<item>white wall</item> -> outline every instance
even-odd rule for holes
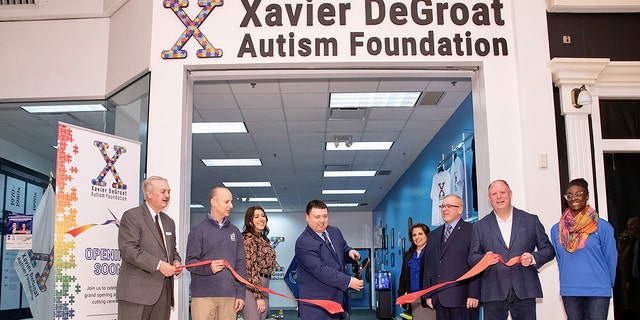
[[[81,20],[7,22],[1,24],[0,33],[3,48],[0,52],[0,61],[3,61],[3,69],[0,73],[0,94],[0,100],[43,100],[71,98],[84,99],[104,98],[107,63],[109,19],[83,19]]]
[[[151,4],[159,5],[157,1],[141,1],[130,1],[113,15],[110,20],[108,46],[108,65],[106,81],[106,93],[111,94],[115,90],[120,88],[128,82],[137,78],[142,73],[148,70],[149,66],[151,35]]]

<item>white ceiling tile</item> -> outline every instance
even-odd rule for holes
[[[252,80],[248,81],[235,81],[230,83],[231,89],[235,95],[247,94],[271,94],[280,92],[278,80]]]
[[[336,132],[343,132],[360,131],[364,130],[366,122],[362,120],[328,120],[327,123],[327,132],[331,133]]]
[[[273,121],[280,122],[285,120],[283,110],[275,108],[262,108],[258,109],[243,109],[242,112],[244,116],[246,121],[260,121],[271,122]]]
[[[286,108],[285,111],[286,118],[288,122],[307,121],[319,120],[324,122],[327,119],[329,110],[328,108],[301,109],[295,108]]]
[[[422,79],[382,79],[379,84],[378,90],[381,91],[423,91],[426,87],[429,82]]]
[[[378,91],[379,79],[364,80],[358,79],[331,79],[329,83],[329,92],[374,92]]]
[[[329,101],[329,96],[327,92],[322,93],[303,93],[287,94],[283,94],[282,98],[284,106],[288,109],[290,108],[303,109],[328,109]]]
[[[235,98],[232,94],[198,94],[193,96],[193,101],[194,107],[199,110],[202,109],[229,109],[227,108],[237,109],[238,105]]]
[[[329,81],[326,79],[320,79],[318,80],[280,80],[280,86],[281,92],[285,94],[294,93],[300,93],[304,94],[315,93],[320,93],[327,94],[329,86]]]
[[[243,121],[244,119],[239,109],[235,108],[231,108],[227,109],[201,109],[196,112],[201,116],[201,119],[207,119],[207,121],[202,120],[196,122],[218,122],[239,121]],[[193,122],[195,122],[195,111],[194,114],[194,118]]]
[[[455,110],[467,97],[471,93],[467,92],[447,92],[442,98],[438,105],[440,106],[438,107],[449,107],[454,109]]]
[[[288,131],[293,134],[301,132],[320,132],[325,133],[325,121],[297,121],[295,122],[288,122],[287,127]]]
[[[228,82],[224,81],[204,81],[202,82],[196,82],[194,86],[193,91],[194,95],[206,94],[223,93],[231,93],[231,88]]]
[[[414,108],[370,108],[370,112],[367,120],[407,120],[412,113]]]
[[[406,121],[398,120],[377,120],[375,121],[368,121],[365,130],[368,131],[402,131]]]
[[[324,132],[303,132],[299,133],[294,133],[290,134],[290,138],[289,139],[292,145],[293,146],[301,143],[306,144],[322,145],[326,142],[325,140],[325,136]]]
[[[242,110],[257,108],[282,108],[282,97],[278,94],[255,94],[251,93],[249,94],[238,94],[235,96],[238,102],[242,106]]]

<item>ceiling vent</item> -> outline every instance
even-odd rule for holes
[[[390,175],[391,171],[392,170],[381,170],[377,171],[376,175],[381,176],[383,176]]]
[[[435,92],[424,92],[422,99],[419,103],[420,106],[437,106],[441,99],[444,95],[445,92],[439,91]]]
[[[363,108],[331,108],[331,114],[329,120],[365,120],[367,110]]]

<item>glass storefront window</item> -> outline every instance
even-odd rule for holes
[[[0,158],[3,163],[11,164],[44,180],[51,174],[55,173],[58,121],[141,142],[141,166],[140,179],[144,177],[146,166],[147,135],[149,102],[150,72],[137,79],[105,100],[91,100],[20,102],[0,102]],[[31,318],[26,298],[3,289],[0,298],[0,318],[19,319]],[[17,285],[16,292],[21,291],[20,286],[13,264],[17,250],[9,250],[1,244],[0,276],[2,289]],[[19,181],[24,176],[14,170],[0,174],[0,191],[4,190],[6,181]],[[3,215],[2,223],[8,221],[9,216],[16,216],[15,210],[7,210],[6,203],[0,202]],[[70,105],[74,110],[50,110],[45,112],[41,108],[48,106],[58,108]],[[97,111],[79,111],[78,108],[89,106],[98,107]],[[2,231],[2,242],[4,245],[6,234]],[[42,182],[41,189],[46,188],[46,182]],[[23,210],[22,214],[28,215],[29,211]],[[30,185],[26,181],[24,190]],[[36,110],[24,107],[36,107]],[[10,175],[16,175],[15,179]]]

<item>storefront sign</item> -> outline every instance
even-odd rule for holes
[[[186,28],[170,49],[162,52],[162,59],[185,59],[189,53],[182,47],[194,36],[201,48],[196,53],[199,58],[222,58],[224,52],[231,52],[238,58],[304,57],[315,56],[334,57],[345,55],[353,57],[368,56],[468,57],[505,56],[509,54],[508,30],[504,15],[504,5],[501,0],[440,2],[427,0],[396,1],[372,0],[349,2],[327,1],[279,1],[249,0],[232,1],[214,0],[197,1],[202,10],[192,19],[184,9],[189,6],[189,0],[164,0],[164,8],[171,9]],[[235,18],[224,27],[217,26],[211,33],[203,23],[213,12],[214,16],[228,15]],[[239,38],[236,47],[213,47],[223,37]],[[204,35],[205,31],[211,34],[211,39]],[[242,32],[236,36],[235,31]]]

